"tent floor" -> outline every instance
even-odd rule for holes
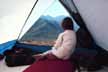
[[[1,60],[0,63],[0,72],[21,72],[26,69],[29,65],[27,66],[23,66],[13,67],[9,67],[6,65],[4,60]]]
[[[2,60],[0,62],[0,72],[22,72],[24,70],[28,67],[29,67],[29,65],[25,66],[12,67],[10,67],[6,66],[5,62],[6,61]],[[104,69],[97,71],[92,71],[95,72],[108,72],[108,67],[104,67]],[[83,70],[82,70],[81,72],[88,72]],[[77,72],[77,70],[75,71]]]

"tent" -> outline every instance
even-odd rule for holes
[[[0,17],[0,50],[1,53],[0,54],[3,54],[4,51],[8,49],[11,49],[16,43],[16,41],[23,37],[24,34],[32,27],[34,23],[48,7],[52,4],[53,4],[54,0],[22,0],[11,0],[9,1],[5,0],[1,0],[0,3],[1,6],[0,7],[1,10]],[[82,22],[81,21],[80,26],[85,28],[89,31],[96,43],[98,45],[103,49],[106,51],[108,51],[108,38],[107,27],[108,11],[107,7],[108,5],[108,1],[102,0],[79,0],[59,0],[67,10],[70,14],[71,15],[73,16],[78,14],[81,18]],[[17,44],[17,46],[32,47],[34,49],[35,46],[26,44],[21,45],[21,43],[19,44]],[[28,17],[29,15],[29,19],[28,21]],[[40,51],[42,51],[41,49],[40,47]],[[32,14],[31,12],[32,9]],[[34,19],[35,17],[35,21]]]
[[[72,13],[76,13],[75,14],[79,13],[79,14],[82,18],[84,22],[86,25],[81,24],[83,25],[81,26],[86,26],[89,31],[93,37],[93,38],[95,41],[97,45],[98,45],[107,51],[108,49],[108,44],[107,40],[108,42],[107,25],[107,1],[96,1],[98,0],[93,1],[85,0],[81,1],[71,0],[65,1],[67,0],[60,0],[60,1],[65,7],[72,16]],[[22,27],[26,19],[36,0],[31,0],[17,1],[13,0],[9,1],[10,2],[4,0],[0,2],[2,6],[1,6],[0,23],[0,34],[1,32],[0,39],[0,46],[3,43],[13,40],[17,39],[21,30]],[[42,0],[39,0],[36,6],[35,6],[33,11],[29,18],[29,19],[23,29],[23,34],[22,32],[19,38],[21,38],[33,24],[41,15],[54,1],[54,0],[47,1],[43,2]],[[38,13],[38,15],[35,14]],[[36,18],[35,19],[35,20],[32,19]],[[40,13],[37,12],[39,11]],[[7,5],[4,5],[5,4]]]

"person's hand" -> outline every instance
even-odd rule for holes
[[[46,55],[47,59],[51,60],[55,60],[60,59],[56,57],[53,53],[50,53]]]
[[[46,58],[44,54],[37,54],[36,56],[35,54],[36,61],[44,60]]]

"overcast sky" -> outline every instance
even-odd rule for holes
[[[67,16],[69,16],[68,11],[67,13],[67,9],[66,11],[65,9],[58,0],[54,0],[56,1],[49,7],[48,8],[44,13],[43,15],[49,15],[54,17],[62,15]]]

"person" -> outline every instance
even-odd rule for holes
[[[69,17],[65,17],[67,18],[64,18],[61,24],[61,28],[62,27],[64,31],[58,35],[58,36],[57,40],[56,40],[54,45],[51,50],[49,50],[41,54],[36,55],[38,58],[39,56],[38,60],[41,59],[45,59],[43,58],[48,57],[50,59],[60,59],[65,60],[69,59],[72,53],[74,52],[76,44],[76,34],[73,29],[73,22],[71,18]]]

